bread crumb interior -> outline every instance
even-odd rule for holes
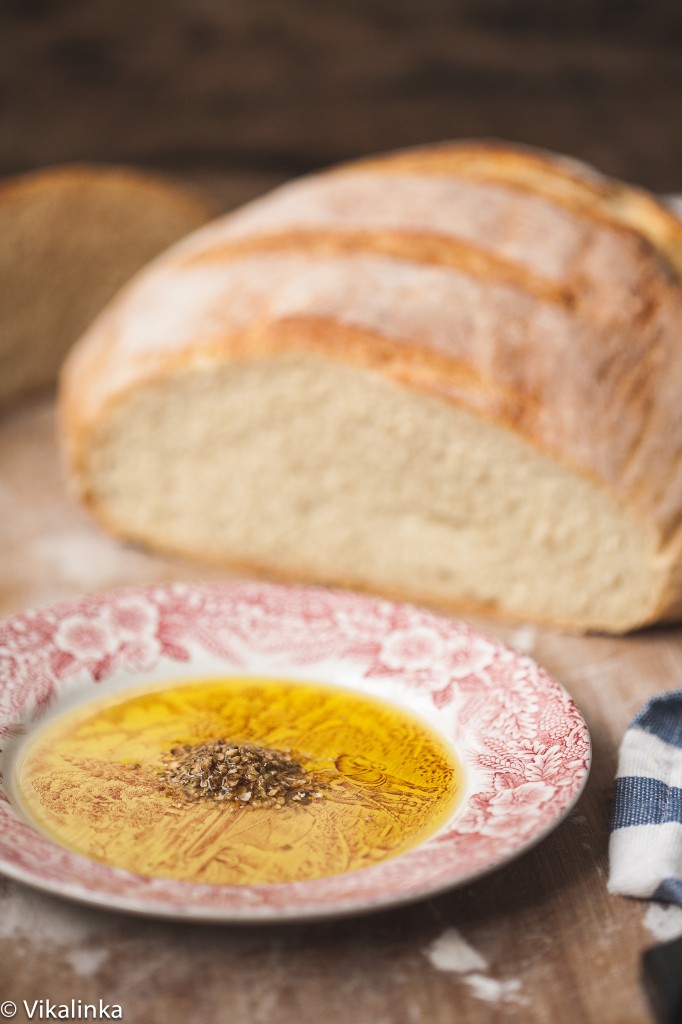
[[[110,409],[94,432],[87,474],[92,501],[109,524],[131,539],[219,562],[249,564],[300,579],[359,587],[430,602],[483,608],[591,629],[624,630],[643,620],[653,600],[655,537],[633,521],[598,486],[559,465],[510,432],[475,417],[439,399],[408,390],[371,371],[349,367],[315,355],[289,355],[226,365],[207,364],[137,389]]]

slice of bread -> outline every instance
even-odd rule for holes
[[[130,276],[167,246],[205,222],[212,213],[207,204],[184,187],[154,174],[123,168],[76,165],[28,173],[0,182],[0,404],[54,380],[66,351]]]
[[[547,622],[574,629],[619,632],[682,614],[682,345],[681,224],[651,197],[559,157],[494,144],[474,143],[434,147],[361,162],[293,183],[204,228],[162,256],[116,299],[71,354],[63,376],[61,414],[71,474],[79,494],[106,526],[123,537],[219,564],[238,564],[283,577],[364,588],[420,602]]]

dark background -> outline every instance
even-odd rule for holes
[[[6,174],[57,162],[83,159],[132,162],[169,170],[199,180],[235,202],[282,179],[337,161],[376,151],[448,138],[485,135],[538,144],[583,158],[606,171],[663,192],[682,191],[682,1],[676,0],[347,0],[2,0],[0,7],[0,174]]]

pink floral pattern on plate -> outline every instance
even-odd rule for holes
[[[563,818],[582,792],[589,770],[590,744],[586,724],[566,691],[531,660],[457,622],[414,607],[365,596],[317,589],[251,583],[228,585],[173,585],[121,590],[25,613],[0,625],[0,770],[0,871],[46,890],[88,902],[142,913],[195,919],[245,921],[329,916],[394,905],[464,883],[506,862],[546,835]],[[71,693],[99,695],[107,686],[138,685],[149,679],[256,671],[292,677],[298,667],[310,678],[347,684],[423,712],[453,743],[467,770],[467,794],[446,828],[414,850],[371,868],[338,876],[291,884],[235,887],[197,885],[126,873],[71,853],[35,830],[14,808],[11,795],[11,761],[24,734]]]

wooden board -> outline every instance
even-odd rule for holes
[[[667,193],[679,186],[682,134],[679,130],[682,71],[679,49],[682,19],[679,0],[574,0],[569,4],[532,0],[281,0],[91,0],[86,6],[65,0],[12,0],[0,5],[0,174],[76,159],[141,163],[182,173],[208,168],[227,174],[292,176],[342,159],[441,139],[490,135],[560,150],[593,163],[609,173]]]
[[[682,631],[670,627],[625,638],[581,637],[479,621],[475,625],[527,650],[568,688],[588,719],[594,743],[594,769],[585,793],[571,817],[537,848],[491,876],[459,890],[402,909],[337,922],[245,928],[170,924],[81,908],[0,879],[0,1000],[13,999],[20,1007],[16,1020],[26,1019],[21,1000],[96,1001],[122,1005],[124,1021],[148,1024],[241,1024],[451,1024],[457,1022],[522,1021],[526,1024],[555,1024],[558,1020],[586,1024],[634,1024],[651,1019],[638,980],[641,950],[655,941],[642,924],[647,905],[608,895],[606,888],[608,823],[618,744],[632,715],[651,693],[680,684],[682,673]],[[55,444],[53,404],[48,399],[28,405],[0,420],[0,614],[119,584],[175,579],[226,578],[182,563],[153,557],[110,540],[75,507],[64,488]],[[488,964],[474,976],[434,964],[431,944],[454,927]]]

